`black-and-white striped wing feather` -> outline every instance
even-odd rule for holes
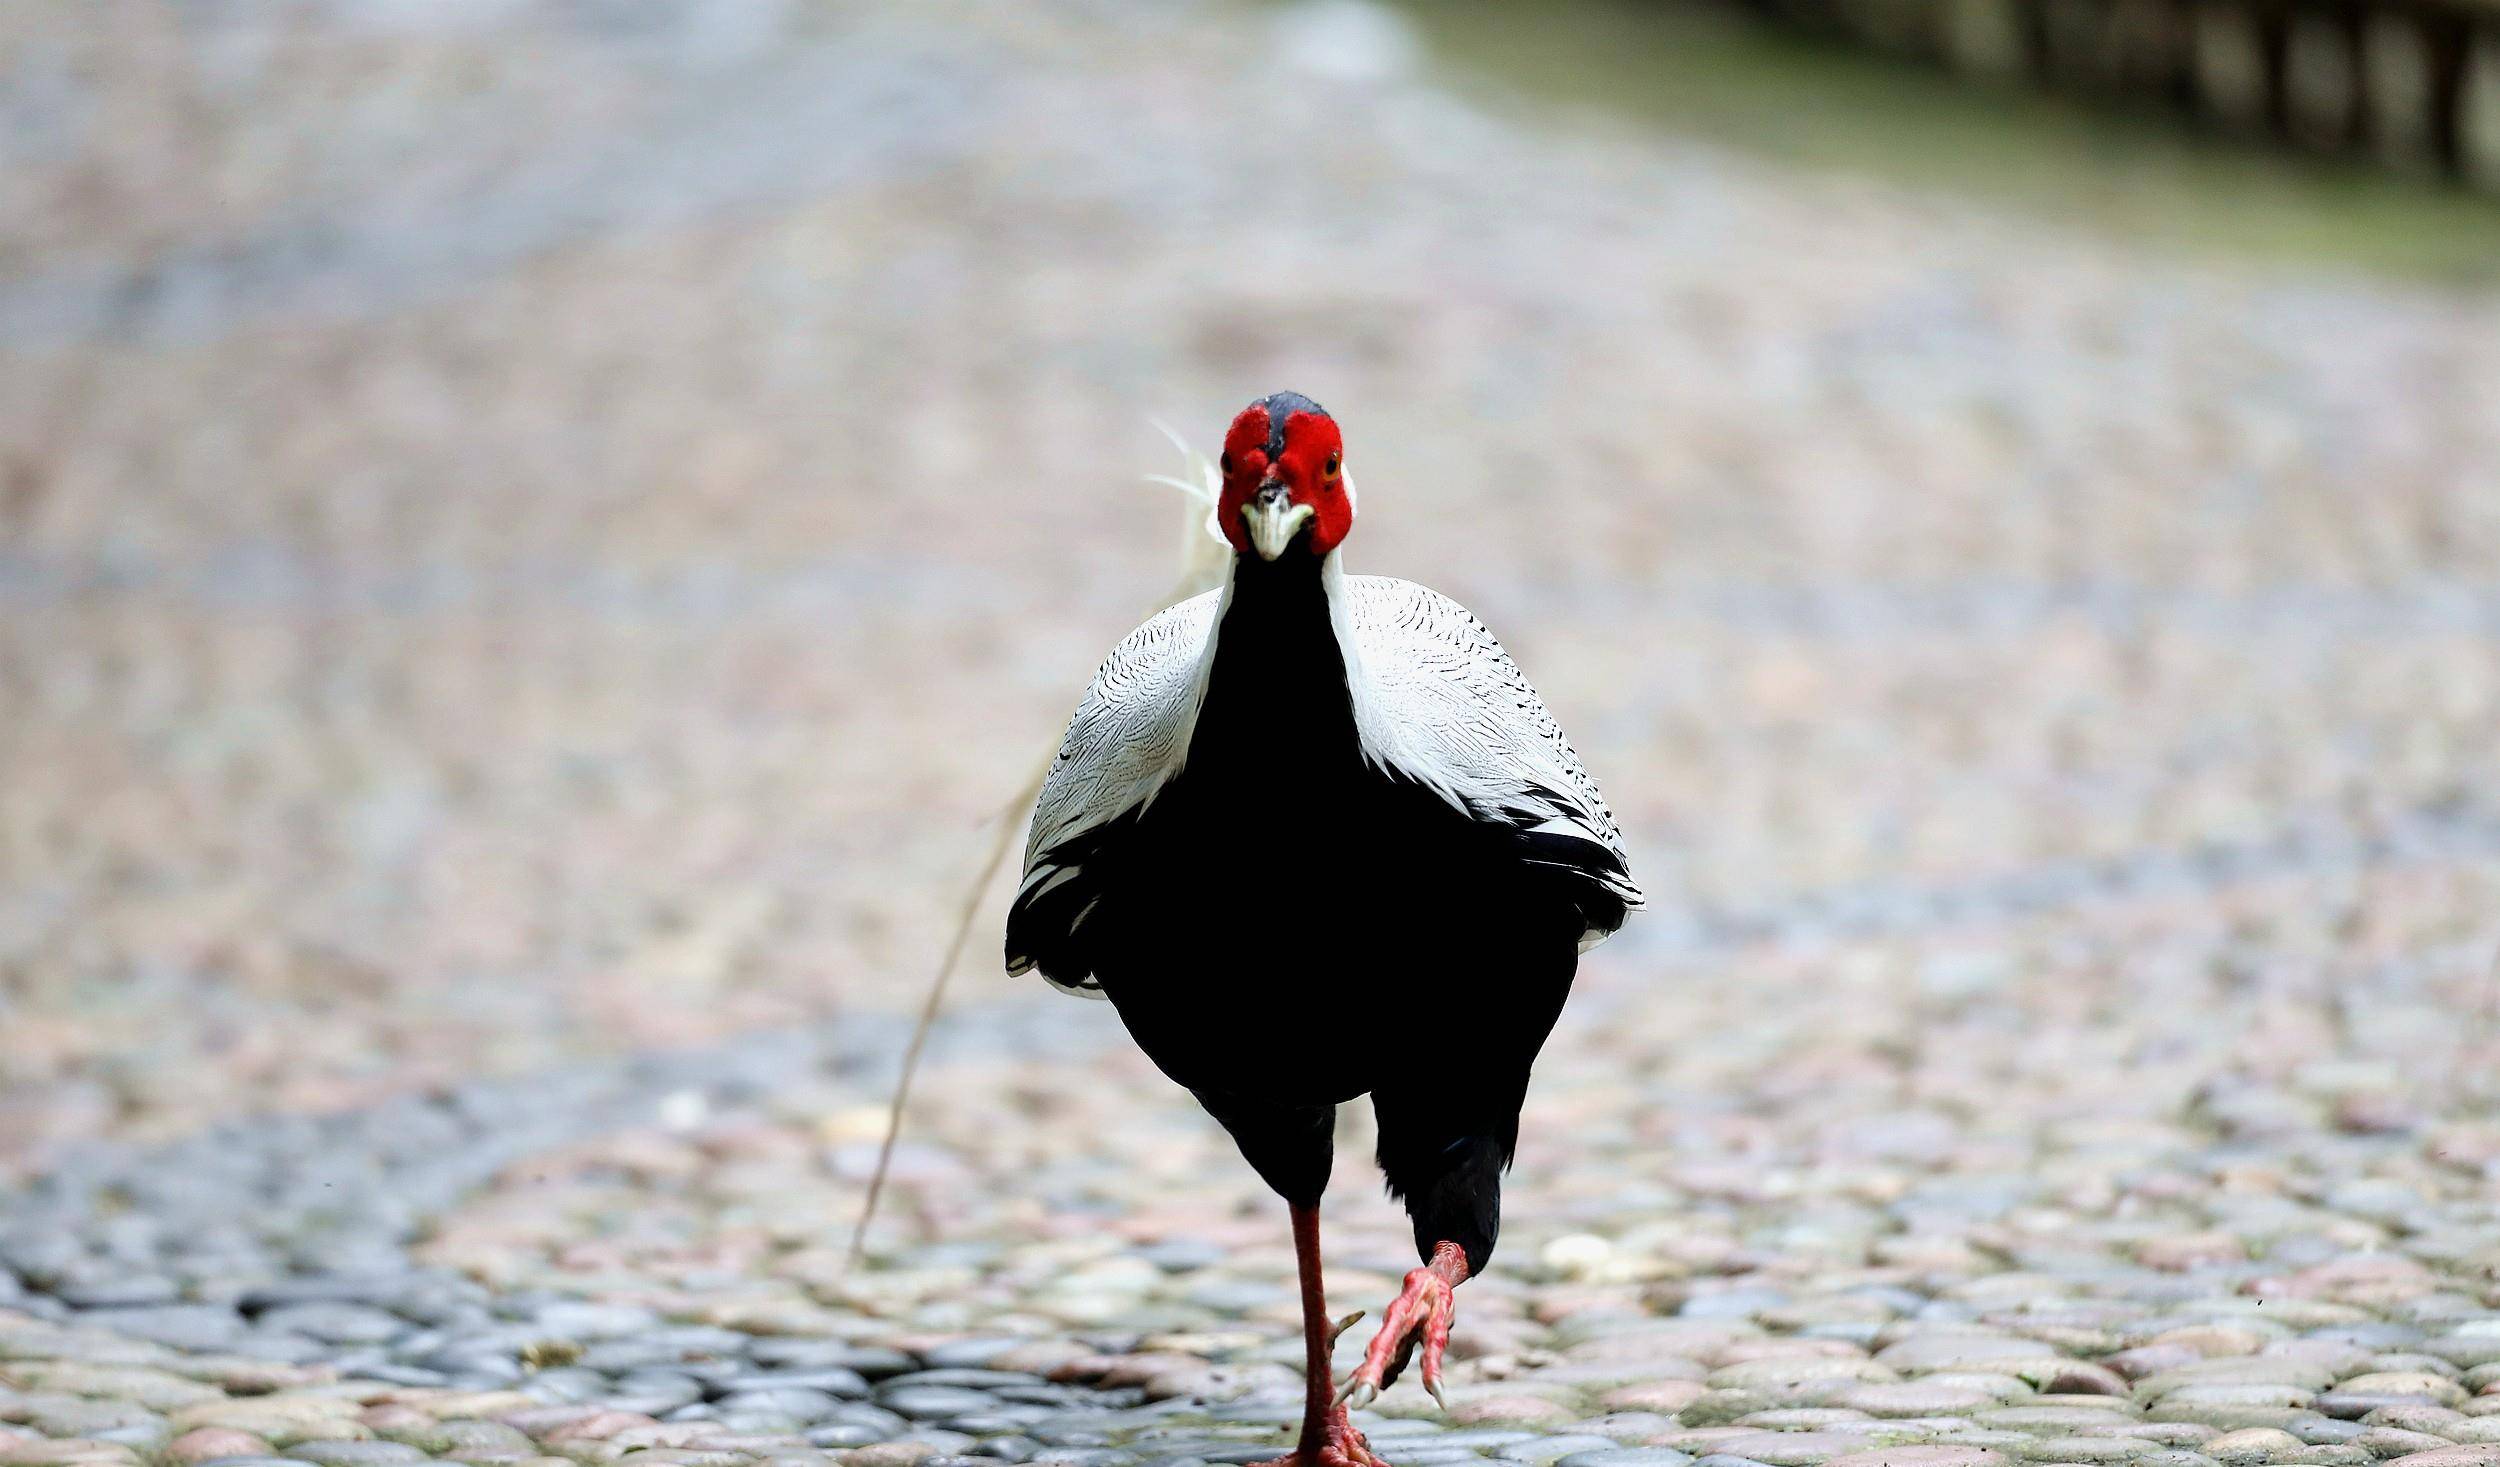
[[[1367,576],[1342,578],[1331,590],[1365,756],[1385,771],[1429,789],[1475,819],[1508,825],[1518,833],[1529,861],[1558,868],[1586,883],[1584,949],[1609,935],[1644,898],[1630,877],[1621,833],[1594,782],[1533,688],[1485,625],[1455,601],[1409,581]],[[1098,833],[1145,808],[1183,764],[1203,696],[1207,645],[1221,602],[1212,591],[1175,605],[1132,632],[1107,658],[1078,705],[1037,802],[1025,851],[1024,872],[1008,921],[1010,973],[1040,968],[1063,991],[1101,997],[1092,976],[1063,977],[1041,951],[1075,938],[1099,898],[1084,868]]]
[[[1573,869],[1628,911],[1643,905],[1643,895],[1630,876],[1623,837],[1601,793],[1540,697],[1488,628],[1462,605],[1422,585],[1389,577],[1351,576],[1340,601],[1359,663],[1357,717],[1368,755],[1394,771],[1428,786],[1478,819],[1509,823],[1521,832],[1536,860]],[[1610,934],[1621,915],[1610,912],[1583,937],[1584,949]]]
[[[1201,698],[1202,655],[1222,593],[1209,592],[1179,602],[1138,627],[1106,658],[1076,709],[1036,804],[1025,850],[1024,871],[1009,924],[1008,972],[1025,973],[1038,963],[1029,934],[1071,933],[1084,922],[1096,894],[1083,881],[1088,834],[1146,805],[1182,765]],[[1069,982],[1044,974],[1063,991],[1100,998],[1099,987],[1090,976]]]

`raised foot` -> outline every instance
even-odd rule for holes
[[[1449,1408],[1441,1384],[1442,1367],[1454,1314],[1454,1287],[1469,1275],[1465,1253],[1452,1243],[1444,1242],[1437,1246],[1431,1263],[1406,1275],[1401,1294],[1388,1308],[1364,1358],[1339,1393],[1338,1402],[1358,1408],[1366,1405],[1398,1378],[1420,1344],[1422,1352],[1421,1378],[1426,1389],[1445,1410]]]
[[[1282,1457],[1257,1464],[1252,1467],[1391,1467],[1384,1460],[1372,1452],[1361,1432],[1350,1423],[1347,1406],[1339,1404],[1332,1407],[1324,1418],[1323,1438],[1314,1451],[1300,1448]]]

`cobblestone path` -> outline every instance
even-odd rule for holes
[[[1357,560],[1457,593],[1503,632],[1604,779],[1659,908],[1594,957],[1537,1078],[1495,1270],[1462,1290],[1449,1415],[1404,1382],[1366,1420],[1393,1461],[1618,1467],[2500,1466],[2500,301],[2333,274],[2246,271],[1457,91],[1387,13],[1356,6],[338,3],[290,8],[38,0],[0,15],[0,1467],[557,1462],[892,1467],[948,1458],[1155,1467],[1272,1455],[1293,1412],[1294,1304],[1283,1219],[1214,1129],[1130,1049],[1108,1010],[976,973],[942,1031],[867,1268],[842,1265],[907,1014],[990,814],[1052,736],[1089,667],[1169,577],[1168,508],[1119,479],[1166,463],[1148,411],[1205,436],[1249,395],[1308,389],[1344,419],[1367,510]],[[1335,1306],[1378,1308],[1412,1259],[1349,1111],[1331,1214]]]

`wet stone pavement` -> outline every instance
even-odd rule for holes
[[[1392,1462],[1587,1467],[2500,1467],[2500,432],[2500,300],[2316,270],[2260,274],[1583,118],[1543,118],[1444,81],[1390,14],[1360,5],[338,3],[261,10],[46,0],[0,8],[0,1467],[1019,1461],[1152,1467],[1272,1456],[1297,1405],[1293,1267],[1281,1209],[1100,1007],[970,968],[938,1039],[864,1264],[845,1261],[909,1012],[997,805],[1044,751],[1092,664],[1171,576],[1168,509],[1120,480],[1167,464],[1149,412],[1207,435],[1256,392],[1308,389],[1345,418],[1366,519],[1349,555],[1460,595],[1503,634],[1605,782],[1657,907],[1592,958],[1536,1076],[1493,1270],[1461,1289],[1447,1415],[1405,1380],[1360,1419]],[[1327,1217],[1331,1305],[1379,1310],[1414,1259],[1349,1107]]]

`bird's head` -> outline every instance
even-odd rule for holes
[[[1236,553],[1272,562],[1292,553],[1324,558],[1342,542],[1354,524],[1355,490],[1343,471],[1341,438],[1337,424],[1315,401],[1294,392],[1279,392],[1249,404],[1230,424],[1219,465],[1223,482],[1215,518]]]

